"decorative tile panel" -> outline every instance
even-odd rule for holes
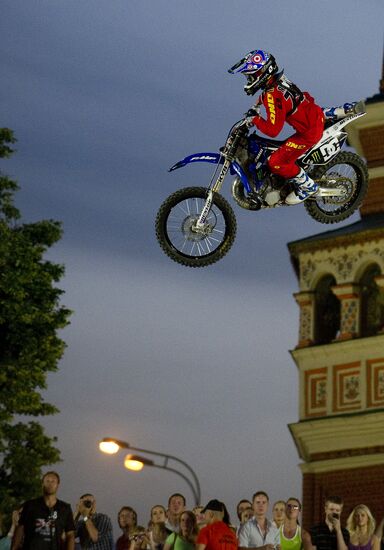
[[[384,406],[384,358],[380,358],[382,359],[367,360],[367,407],[373,407]]]
[[[332,408],[333,412],[347,412],[357,410],[362,408],[362,391],[361,362],[355,362],[344,365],[335,365],[333,368],[333,377],[332,381],[333,385],[333,401]]]
[[[322,416],[326,414],[327,404],[327,367],[305,371],[305,380],[304,384],[305,390],[305,416],[307,417]]]
[[[313,343],[314,305],[314,292],[303,292],[301,293],[297,293],[294,295],[297,303],[300,308],[299,342],[297,347],[305,347],[310,345]]]
[[[358,285],[353,284],[345,284],[332,287],[333,292],[341,302],[341,322],[339,339],[349,339],[357,336],[359,329],[359,289]]]
[[[341,331],[342,335],[356,335],[358,332],[358,302],[357,298],[352,297],[342,301],[341,314],[341,318],[342,324]]]

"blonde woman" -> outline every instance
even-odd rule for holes
[[[354,508],[347,520],[347,529],[350,534],[350,541],[348,546],[349,550],[380,550],[380,539],[374,534],[375,530],[375,521],[369,508],[365,504],[360,504]]]
[[[284,523],[285,516],[286,504],[284,500],[278,500],[273,504],[272,513],[272,523],[275,527],[280,528]]]

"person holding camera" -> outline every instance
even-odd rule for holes
[[[137,524],[137,513],[132,507],[128,506],[123,506],[118,513],[118,524],[123,532],[121,536],[117,539],[116,544],[116,550],[130,550],[131,543],[131,539],[132,535],[136,532]]]
[[[348,546],[350,538],[349,533],[345,528],[341,527],[340,519],[343,507],[343,502],[341,498],[337,496],[331,496],[326,499],[324,510],[325,516],[325,520],[323,523],[313,526],[310,530],[310,534],[314,550],[348,550]]]
[[[80,540],[80,549],[105,550],[113,550],[113,545],[112,524],[110,518],[104,514],[96,512],[96,502],[95,497],[88,493],[81,496],[77,505],[74,517],[76,529],[76,536]]]
[[[135,527],[135,531],[129,536],[129,542],[130,542],[129,546],[129,550],[147,550],[148,540],[146,529],[142,526],[139,525]],[[117,550],[117,545],[116,548]]]

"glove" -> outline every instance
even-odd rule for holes
[[[249,109],[245,115],[247,117],[252,117],[259,116],[261,107],[260,105],[255,105]]]
[[[253,121],[254,116],[246,116],[243,120],[242,125],[241,123],[240,128],[245,128],[248,130],[254,126]]]

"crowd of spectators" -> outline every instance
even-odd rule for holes
[[[60,481],[59,475],[52,471],[44,475],[42,481],[42,496],[25,502],[20,509],[13,512],[11,530],[0,538],[0,550],[244,550],[380,550],[384,550],[383,539],[384,519],[376,523],[369,508],[363,504],[358,505],[351,511],[344,528],[341,524],[343,501],[339,496],[329,496],[324,503],[323,521],[307,530],[300,525],[301,503],[297,497],[276,501],[271,508],[272,518],[268,518],[270,504],[268,494],[264,491],[257,491],[250,500],[240,499],[236,509],[238,524],[232,524],[226,505],[215,498],[203,506],[196,506],[191,510],[187,510],[185,497],[178,493],[170,496],[166,507],[161,504],[154,505],[150,511],[148,521],[140,525],[137,514],[133,507],[126,505],[119,510],[117,517],[121,534],[114,539],[111,520],[108,515],[97,511],[95,495],[88,493],[82,495],[73,512],[70,505],[57,498]]]

